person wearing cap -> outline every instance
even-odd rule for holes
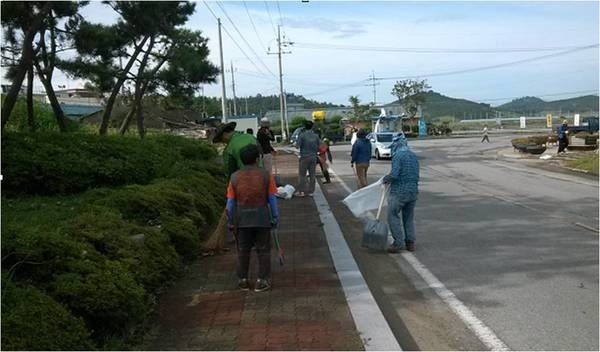
[[[388,213],[387,218],[394,242],[388,247],[388,253],[398,253],[401,249],[405,249],[409,251],[414,251],[416,238],[414,220],[414,210],[418,196],[419,170],[419,162],[417,157],[409,148],[404,134],[400,134],[393,137],[393,142],[391,146],[392,162],[390,173],[383,178],[383,182],[390,185],[390,191],[388,199]]]
[[[568,121],[564,119],[562,125],[558,127],[558,137],[557,135],[558,143],[558,149],[557,154],[561,153],[561,152],[565,153],[567,151],[565,151],[569,144],[568,135]]]
[[[321,143],[319,136],[312,130],[313,126],[313,121],[304,121],[305,130],[298,138],[297,145],[299,149],[299,167],[298,171],[299,181],[297,189],[298,190],[294,195],[299,197],[312,196],[315,189],[315,172],[317,161],[317,157],[319,150],[319,146]],[[307,171],[309,175],[309,182],[307,182]]]
[[[356,164],[356,175],[358,179],[358,188],[362,188],[368,185],[367,176],[367,171],[370,165],[370,163],[372,148],[371,143],[366,138],[367,134],[364,129],[359,129],[356,134],[357,136],[356,142],[352,145],[351,154],[351,167],[354,168]]]
[[[226,147],[223,151],[223,162],[225,174],[228,182],[233,173],[244,166],[241,157],[241,149],[250,144],[257,144],[257,140],[253,135],[245,133],[235,132],[236,122],[229,122],[219,126],[213,140],[214,143],[225,143]]]
[[[275,154],[275,151],[271,144],[272,141],[276,141],[273,133],[270,129],[270,122],[268,118],[264,117],[260,121],[260,127],[257,133],[257,137],[258,142],[261,147],[262,151],[262,158],[265,169],[270,173],[272,173],[272,162],[273,154]]]

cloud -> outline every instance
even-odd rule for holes
[[[351,38],[366,33],[365,22],[351,21],[337,21],[330,18],[312,18],[308,19],[288,18],[284,18],[285,27],[301,29],[311,29],[330,34],[334,38]]]

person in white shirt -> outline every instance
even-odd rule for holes
[[[488,135],[488,129],[487,124],[485,124],[483,130],[483,137],[481,141],[482,144],[485,141],[487,141],[489,144],[490,142]]]

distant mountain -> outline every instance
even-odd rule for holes
[[[433,91],[424,93],[426,99],[422,109],[423,115],[426,119],[446,116],[452,116],[459,119],[473,119],[491,117],[496,116],[497,112],[508,113],[512,113],[516,115],[524,115],[530,113],[534,113],[539,114],[544,112],[557,113],[558,111],[587,113],[591,111],[597,113],[599,109],[599,97],[596,95],[590,95],[579,97],[548,102],[536,97],[524,97],[516,99],[508,103],[495,107],[490,106],[489,104],[479,103],[464,99],[452,98]],[[398,102],[395,102],[386,106],[386,108],[392,108],[395,112]]]
[[[588,95],[579,97],[553,101],[548,102],[536,97],[525,97],[516,99],[508,103],[498,106],[497,109],[502,111],[519,113],[520,114],[525,114],[532,111],[580,111],[578,112],[592,111],[597,112],[599,109],[599,97],[596,95]]]
[[[466,116],[480,116],[484,117],[486,113],[492,114],[492,109],[489,104],[479,103],[463,99],[452,98],[433,91],[423,93],[425,96],[425,103],[422,109],[424,118],[428,118],[446,116],[453,116],[461,119]]]

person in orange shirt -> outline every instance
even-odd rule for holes
[[[242,290],[250,290],[248,277],[251,249],[255,246],[258,263],[258,277],[254,289],[255,293],[271,289],[271,228],[278,226],[279,215],[276,196],[277,190],[273,175],[259,166],[260,154],[259,146],[251,144],[241,148],[240,155],[244,167],[231,175],[227,190],[227,202],[226,209],[229,230],[235,233],[237,252],[237,264],[236,271],[238,278],[238,287]]]

